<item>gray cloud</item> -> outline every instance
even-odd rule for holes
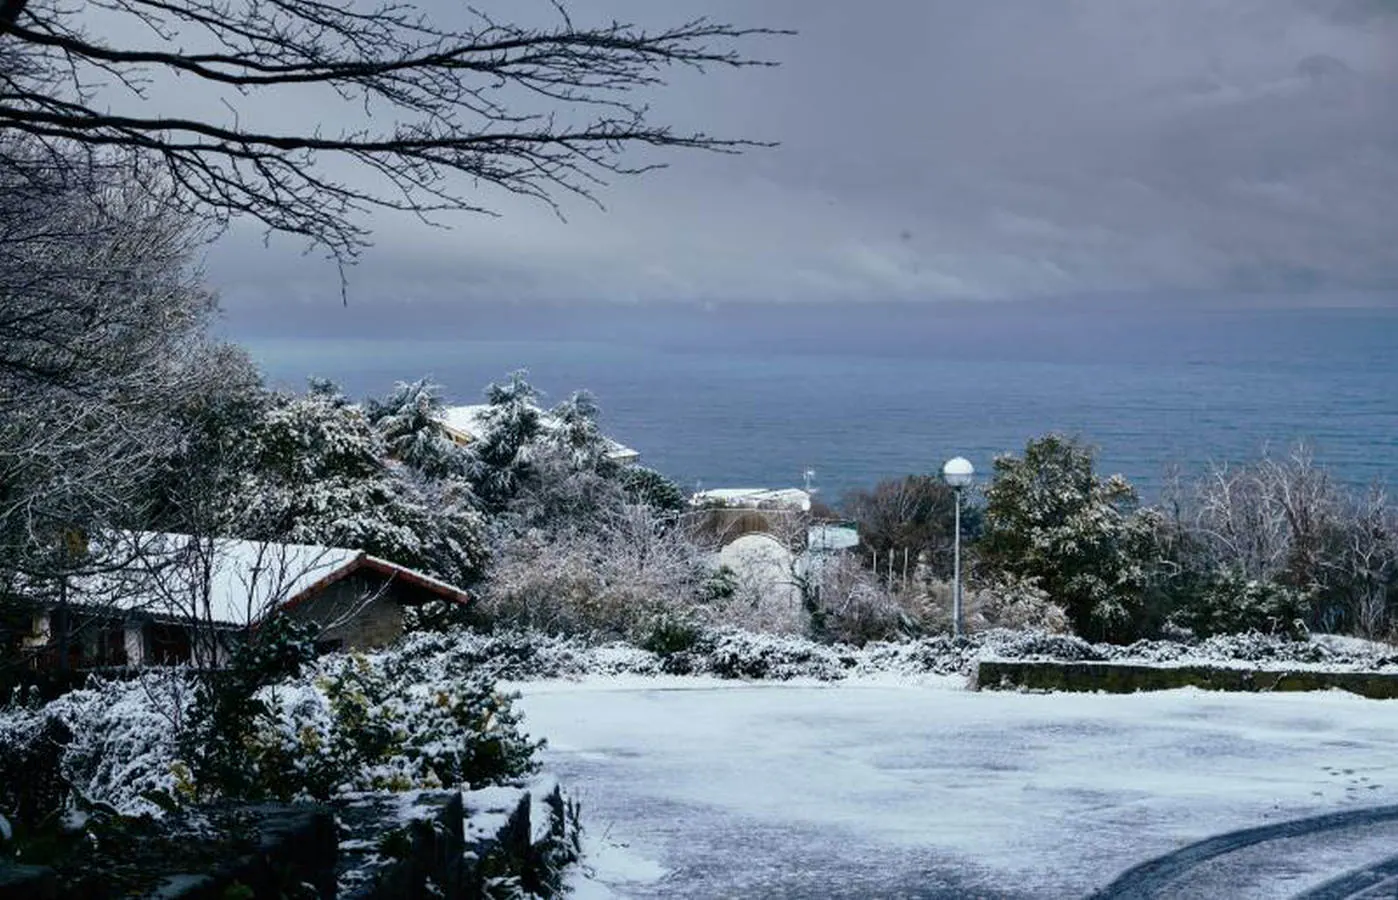
[[[782,142],[780,147],[736,156],[672,154],[669,169],[604,189],[605,212],[570,201],[565,224],[541,207],[486,196],[502,217],[445,219],[451,230],[434,230],[388,215],[375,220],[377,245],[349,277],[356,303],[601,299],[635,301],[971,299],[1112,292],[1211,291],[1393,292],[1398,284],[1398,45],[1398,6],[1379,0],[1007,0],[973,4],[955,0],[709,0],[657,4],[631,0],[580,0],[569,6],[576,18],[671,22],[696,14],[801,32],[749,48],[783,62],[778,70],[676,75],[654,106],[678,126]],[[267,252],[236,231],[211,252],[210,271],[234,311],[297,299],[318,305],[339,296],[335,270],[277,245]]]

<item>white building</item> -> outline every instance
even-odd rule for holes
[[[445,408],[440,422],[445,432],[458,444],[466,446],[481,439],[488,431],[488,413],[492,407],[487,404],[478,404]],[[622,464],[631,464],[639,461],[640,453],[610,438],[604,438],[608,448],[607,455],[609,459]],[[536,408],[542,427],[548,431],[560,427],[558,422],[548,411]]]

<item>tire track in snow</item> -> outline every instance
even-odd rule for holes
[[[1374,897],[1393,897],[1398,883],[1398,857],[1393,857],[1379,863],[1353,871],[1298,896],[1295,900],[1347,900],[1351,898]]]
[[[1332,813],[1231,832],[1209,838],[1129,869],[1106,887],[1090,895],[1089,900],[1143,900],[1166,897],[1171,884],[1201,864],[1243,848],[1274,840],[1300,837],[1335,830],[1398,820],[1398,805]],[[1351,896],[1353,892],[1316,894],[1314,900],[1335,900]],[[1361,876],[1365,870],[1360,870],[1315,889],[1320,890]],[[1360,884],[1356,881],[1356,890],[1374,886],[1373,880]],[[1387,862],[1395,865],[1394,873],[1398,873],[1398,858]]]

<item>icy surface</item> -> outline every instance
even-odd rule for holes
[[[656,897],[1081,896],[1105,885],[1127,868],[1218,833],[1331,811],[1398,802],[1398,704],[1343,694],[1235,695],[1186,690],[1134,695],[984,693],[854,681],[826,684],[731,684],[709,679],[673,679],[644,686],[635,678],[523,684],[527,729],[550,740],[545,761],[580,801],[592,855],[578,878],[588,896]],[[1219,861],[1214,878],[1232,878],[1229,896],[1280,896],[1392,851],[1398,828],[1388,827],[1386,844],[1374,830],[1293,843],[1317,849],[1314,854],[1284,847],[1285,864],[1268,868],[1265,847],[1245,866]],[[1287,892],[1259,885],[1259,872],[1286,878]]]

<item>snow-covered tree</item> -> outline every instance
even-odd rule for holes
[[[995,458],[993,479],[987,489],[983,536],[977,547],[988,568],[1019,578],[1032,578],[1054,603],[1062,605],[1077,633],[1092,639],[1122,640],[1133,636],[1132,629],[1155,562],[1154,512],[1138,511],[1135,490],[1119,474],[1103,479],[1094,473],[1095,451],[1073,439],[1055,434],[1029,441],[1021,458],[1007,454]]]
[[[489,409],[484,418],[485,434],[472,447],[475,459],[474,479],[478,494],[489,510],[500,511],[513,498],[532,473],[533,457],[536,451],[536,442],[543,430],[542,414],[536,403],[538,394],[525,378],[527,372],[520,370],[511,374],[506,382],[489,384],[485,393]]]
[[[145,484],[161,464],[178,432],[165,411],[182,397],[208,387],[208,360],[218,349],[206,334],[216,308],[191,261],[200,236],[193,222],[163,206],[150,192],[164,189],[137,168],[118,168],[91,157],[53,155],[9,135],[0,140],[0,267],[0,560],[0,568],[60,565],[50,556],[63,534],[92,531],[125,516],[141,503]]]
[[[7,592],[55,602],[55,649],[63,665],[70,636],[81,624],[68,614],[66,584],[70,574],[107,564],[90,551],[89,538],[111,528],[139,526],[147,520],[155,494],[151,486],[164,477],[185,433],[172,410],[189,399],[217,393],[227,348],[208,336],[216,308],[192,260],[202,236],[195,222],[161,202],[171,189],[138,167],[95,155],[42,148],[8,134],[0,136],[0,453],[0,603],[10,603]]]
[[[431,478],[464,478],[469,471],[470,455],[446,435],[441,425],[443,406],[440,396],[440,386],[426,379],[410,382],[399,382],[383,400],[371,399],[366,405],[366,412],[370,421],[379,432],[391,457],[416,469]]]
[[[425,483],[405,464],[391,460],[383,440],[362,411],[337,392],[322,387],[303,395],[274,401],[258,430],[255,462],[233,500],[233,508],[241,511],[240,536],[320,544],[361,549],[461,585],[473,583],[485,562],[484,519],[466,502],[452,502],[448,494]]]
[[[696,605],[698,591],[707,571],[704,554],[661,513],[640,505],[616,505],[593,515],[583,528],[573,525],[550,531],[535,529],[512,535],[499,552],[477,610],[487,624],[535,628],[554,633],[586,634],[638,638],[659,619],[677,619],[702,612]]]

